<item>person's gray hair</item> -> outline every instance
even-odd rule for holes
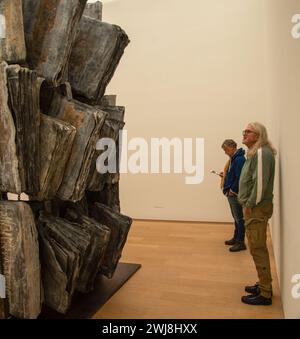
[[[222,147],[223,149],[225,145],[226,146],[232,148],[237,148],[237,144],[234,140],[230,139],[226,139],[222,144],[221,148]]]
[[[258,139],[251,149],[249,149],[247,153],[247,157],[251,157],[251,156],[255,155],[258,149],[264,146],[269,147],[274,155],[276,155],[277,151],[276,150],[268,138],[268,134],[265,126],[260,123],[256,122],[251,122],[253,123],[249,123],[249,124],[256,133],[258,135]]]

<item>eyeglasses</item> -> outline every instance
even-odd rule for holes
[[[244,136],[251,133],[256,134],[258,134],[254,131],[249,130],[245,130],[243,131],[242,132],[243,137]]]

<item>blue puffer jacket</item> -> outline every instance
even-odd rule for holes
[[[232,156],[228,170],[225,176],[223,190],[223,192],[226,196],[230,190],[236,194],[238,194],[239,190],[239,181],[241,173],[241,171],[246,160],[244,154],[245,156],[245,150],[241,148],[236,151],[236,153]]]

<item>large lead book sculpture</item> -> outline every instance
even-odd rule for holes
[[[19,318],[36,318],[40,313],[42,303],[61,313],[67,313],[75,292],[88,293],[92,291],[100,274],[110,278],[114,276],[132,222],[131,218],[120,214],[118,189],[119,173],[109,173],[101,174],[96,172],[96,159],[101,153],[95,151],[98,138],[111,137],[117,144],[119,132],[124,127],[124,107],[116,106],[115,96],[103,96],[107,85],[113,75],[126,46],[129,42],[127,35],[119,26],[101,22],[102,3],[85,6],[87,0],[1,0],[0,4],[1,26],[5,28],[6,35],[0,45],[0,196],[0,254],[1,272],[6,278],[6,291],[9,315]],[[9,201],[10,193],[27,193],[30,201]],[[0,318],[4,316],[1,302]],[[87,16],[82,16],[84,9]]]

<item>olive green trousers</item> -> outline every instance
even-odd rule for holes
[[[271,274],[269,254],[267,246],[267,229],[268,221],[272,215],[273,211],[273,204],[269,204],[261,207],[254,207],[250,214],[245,214],[245,208],[244,211],[244,218],[245,222],[246,234],[248,241],[248,245],[255,264],[258,276],[259,281],[258,282],[260,289],[261,295],[267,298],[271,298],[272,294],[272,279]]]

